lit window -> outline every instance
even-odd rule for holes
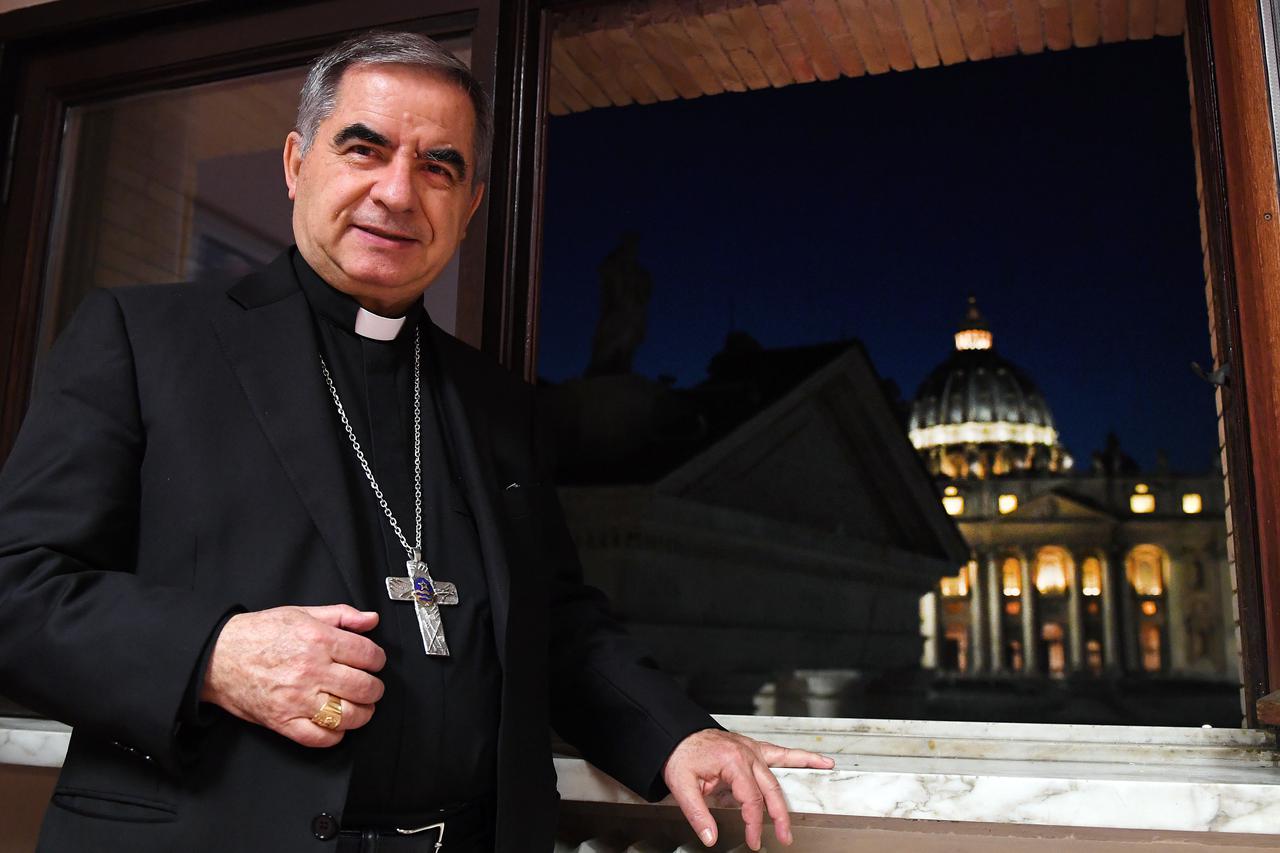
[[[1009,514],[1017,510],[1018,504],[1018,497],[1014,494],[1001,494],[998,498],[998,509],[1001,514]]]
[[[1034,574],[1036,589],[1043,595],[1061,595],[1066,591],[1066,577],[1068,556],[1061,548],[1044,548],[1037,554]]]
[[[1002,567],[1003,595],[1010,597],[1016,597],[1021,595],[1021,561],[1015,557],[1005,558]]]
[[[1160,629],[1156,624],[1146,623],[1140,629],[1139,643],[1142,667],[1147,672],[1157,672],[1161,670],[1161,647],[1162,643]]]
[[[939,582],[943,598],[963,598],[969,594],[969,584],[977,565],[973,561],[969,561],[954,578],[944,578]]]
[[[1126,562],[1126,574],[1136,593],[1141,596],[1155,597],[1163,594],[1163,580],[1167,558],[1163,550],[1153,545],[1139,545],[1130,552]]]
[[[963,514],[964,510],[965,501],[963,496],[959,495],[957,486],[947,486],[944,491],[944,496],[942,500],[944,508],[948,515],[955,516]]]
[[[1182,509],[1185,514],[1200,514],[1203,508],[1203,504],[1201,495],[1197,493],[1187,493],[1182,496]]]
[[[1083,562],[1081,568],[1081,591],[1084,596],[1100,596],[1102,591],[1102,571],[1100,561],[1095,557],[1088,557]]]
[[[965,566],[955,577],[943,577],[940,581],[940,590],[943,597],[956,598],[967,596],[969,591],[969,566]]]
[[[1148,600],[1149,601],[1143,601],[1141,605],[1141,610],[1144,615],[1149,616],[1155,616],[1158,610],[1156,602]]]
[[[1154,512],[1155,508],[1155,497],[1150,492],[1149,488],[1146,484],[1140,483],[1134,486],[1134,491],[1129,500],[1131,511],[1136,514],[1148,514]]]

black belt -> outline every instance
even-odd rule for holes
[[[366,827],[344,826],[336,833],[337,845],[335,853],[438,853],[492,853],[493,819],[492,810],[484,805],[476,804],[453,809],[416,815],[412,821],[392,825],[380,824]]]

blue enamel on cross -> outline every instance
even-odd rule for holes
[[[455,584],[433,581],[419,550],[414,548],[413,559],[406,562],[407,577],[386,577],[386,586],[389,597],[394,601],[413,601],[426,653],[430,655],[448,656],[450,652],[446,643],[439,605],[456,605],[459,600]]]

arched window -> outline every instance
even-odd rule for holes
[[[1082,561],[1080,572],[1081,593],[1085,596],[1100,596],[1102,592],[1102,568],[1100,560],[1095,557],[1087,557]]]
[[[1067,588],[1071,562],[1070,556],[1063,548],[1056,546],[1047,546],[1037,551],[1034,575],[1034,584],[1041,595],[1055,596],[1064,594]]]
[[[1015,557],[1006,557],[1002,564],[1002,586],[1004,595],[1010,597],[1019,597],[1022,591],[1021,576],[1021,561]]]
[[[1168,559],[1167,554],[1159,546],[1147,544],[1134,547],[1130,552],[1126,561],[1126,573],[1128,581],[1139,596],[1148,597],[1157,597],[1163,594],[1164,581]]]

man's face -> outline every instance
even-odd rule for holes
[[[459,87],[419,68],[381,64],[352,67],[342,76],[333,113],[321,123],[309,151],[302,155],[300,134],[292,132],[286,141],[284,156],[286,179],[293,204],[293,230],[300,252],[318,274],[336,288],[355,297],[364,307],[382,314],[401,314],[441,272],[455,251],[479,203],[484,187],[471,180],[476,167],[473,148],[474,113],[469,97]]]

